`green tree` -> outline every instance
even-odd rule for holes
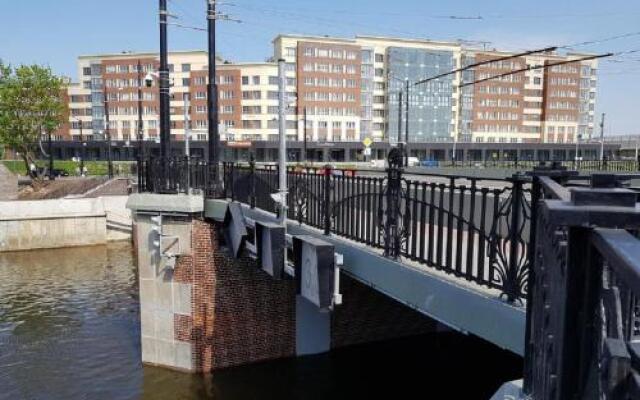
[[[50,68],[36,65],[23,65],[15,68],[3,64],[0,60],[0,142],[20,154],[29,172],[31,163],[35,163],[35,152],[43,135],[51,134],[60,127],[64,120],[66,105],[63,98],[64,81],[53,74]],[[33,173],[31,178],[37,178]]]

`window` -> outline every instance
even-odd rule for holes
[[[198,114],[206,114],[207,112],[207,107],[203,105],[199,105],[195,107],[195,112]]]
[[[356,123],[352,121],[347,121],[346,124],[347,129],[355,129],[356,127]]]
[[[173,73],[174,71],[174,64],[168,64],[168,68],[169,72]]]
[[[220,108],[220,113],[223,114],[233,114],[234,110],[234,106],[230,105],[225,105],[221,107]]]
[[[259,85],[260,83],[260,76],[253,76],[252,79],[252,83],[255,85]]]
[[[375,76],[378,77],[383,77],[384,75],[384,69],[380,68],[376,68],[375,71]]]
[[[191,65],[187,63],[181,65],[181,71],[184,72],[190,72],[191,70]]]
[[[84,67],[83,70],[83,75],[86,76],[90,76],[91,74],[91,68],[89,67]]]
[[[296,48],[294,47],[289,47],[285,48],[285,55],[289,57],[295,57],[296,55]]]
[[[249,83],[249,77],[247,76],[242,76],[241,81],[242,79],[242,85],[248,85]]]
[[[279,83],[279,78],[276,76],[269,76],[269,81],[268,79],[269,85],[278,85]]]
[[[190,86],[190,78],[183,78],[182,81],[182,86]]]
[[[534,77],[533,83],[537,85],[541,84],[541,78],[539,77]]]
[[[261,106],[243,106],[242,109],[242,113],[245,114],[261,114]]]
[[[195,95],[195,99],[206,99],[206,92],[202,91],[200,92],[196,92]]]
[[[242,121],[243,125],[242,127],[245,129],[260,129],[261,127],[261,122],[263,121],[257,120],[244,120]]]
[[[220,99],[226,100],[235,98],[234,97],[234,92],[232,91],[220,91]]]
[[[243,91],[242,93],[243,99],[248,100],[257,100],[261,99],[261,92],[259,91]]]
[[[233,84],[234,82],[234,76],[232,75],[221,75],[219,78],[220,85],[221,84]]]
[[[375,62],[380,62],[380,63],[384,61],[384,55],[379,53],[376,53],[375,56]]]
[[[305,47],[303,52],[304,56],[309,57],[313,57],[315,54],[315,49],[312,47]]]
[[[202,76],[200,77],[195,77],[194,80],[194,85],[199,85],[201,86],[206,84],[206,78]]]

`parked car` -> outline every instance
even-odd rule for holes
[[[438,167],[438,161],[434,160],[422,160],[421,162],[421,166],[425,167],[432,168]]]

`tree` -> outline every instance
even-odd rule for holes
[[[20,155],[32,178],[39,178],[31,170],[30,165],[35,163],[35,151],[43,134],[49,135],[59,128],[65,117],[66,104],[63,99],[64,81],[53,74],[50,68],[36,65],[24,65],[14,68],[4,64],[0,60],[0,142],[7,146]]]

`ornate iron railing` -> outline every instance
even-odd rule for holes
[[[425,166],[431,167],[448,168],[473,168],[498,169],[531,170],[540,164],[540,161],[521,159],[523,160],[515,160],[464,160],[432,161],[426,162]],[[640,171],[640,161],[632,160],[608,160],[563,160],[555,161],[559,166],[573,170],[588,171],[599,172],[636,172]]]
[[[636,208],[637,194],[629,190],[613,188],[583,188],[570,191],[561,184],[568,176],[558,172],[536,177],[534,181],[536,218],[534,247],[535,259],[530,272],[530,288],[527,303],[527,322],[525,358],[525,391],[532,399],[640,399],[640,349],[637,341],[640,337],[638,299],[640,292],[640,241],[628,231],[635,232],[640,228],[640,213]],[[591,179],[607,187],[615,186],[616,178],[611,176],[608,183],[602,179]]]
[[[181,157],[173,157],[164,159],[157,157],[153,157],[138,161],[137,176],[139,192],[147,192],[169,194],[184,193],[188,193],[192,191],[201,191],[211,195],[213,187],[213,179],[214,173],[206,161],[197,158]]]
[[[368,171],[356,171],[326,168],[290,168],[287,172],[288,192],[287,218],[324,230],[324,234],[333,234],[380,249],[385,256],[396,259],[403,258],[501,291],[506,300],[513,302],[522,300],[526,294],[529,259],[528,255],[529,225],[531,213],[528,184],[530,178],[522,176],[493,181],[487,187],[480,184],[485,178],[422,175],[406,179],[402,164],[401,150],[395,148],[389,155],[389,167],[384,175]],[[271,194],[277,191],[278,171],[276,166],[239,165],[227,162],[224,166],[226,197],[272,212],[278,212]]]

